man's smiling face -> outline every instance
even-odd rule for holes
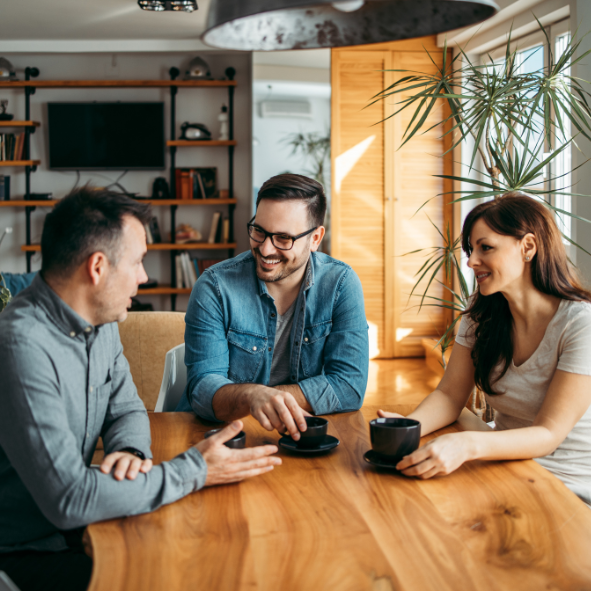
[[[256,270],[258,278],[266,282],[277,282],[288,277],[300,269],[307,263],[311,251],[317,250],[321,239],[316,239],[317,230],[309,235],[296,240],[291,250],[280,250],[273,245],[269,237],[261,244],[251,239],[250,244],[252,253],[256,261]],[[281,200],[263,199],[259,204],[253,224],[267,232],[284,234],[288,236],[296,236],[310,230],[312,226],[309,218],[307,205],[304,201],[296,200]]]

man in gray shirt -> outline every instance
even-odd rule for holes
[[[30,287],[19,294],[0,316],[0,571],[6,571],[20,589],[85,589],[90,578],[91,562],[74,543],[72,531],[96,521],[148,512],[177,500],[205,486],[238,481],[270,470],[281,461],[271,456],[278,448],[270,446],[234,451],[222,445],[242,428],[239,421],[168,462],[152,467],[150,429],[147,413],[137,394],[120,341],[116,322],[123,320],[139,284],[147,280],[142,261],[147,249],[144,226],[151,216],[148,207],[120,195],[83,188],[63,199],[46,218],[42,239],[43,268]],[[99,436],[103,437],[105,457],[99,470],[89,467]]]

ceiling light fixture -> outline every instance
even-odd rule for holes
[[[198,9],[197,0],[138,0],[138,4],[143,10],[152,11],[181,11],[189,13],[196,11]]]
[[[478,23],[498,13],[498,7],[492,0],[211,0],[206,30],[201,39],[210,46],[227,49],[268,51],[348,46],[383,42],[432,35]]]

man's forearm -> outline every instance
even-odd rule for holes
[[[308,412],[312,412],[313,410],[310,404],[306,398],[302,390],[298,384],[288,384],[284,385],[273,386],[275,389],[283,391],[288,393],[292,395],[295,399],[298,405],[304,410]]]
[[[256,384],[228,384],[218,389],[212,400],[212,406],[215,416],[218,420],[227,422],[245,417],[250,414],[250,406],[249,395]]]

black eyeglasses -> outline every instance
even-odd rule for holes
[[[251,223],[255,219],[254,216],[247,225],[249,236],[253,241],[262,244],[268,237],[276,248],[280,250],[291,250],[295,241],[311,233],[318,228],[318,226],[296,236],[292,236],[282,233],[271,233]]]

